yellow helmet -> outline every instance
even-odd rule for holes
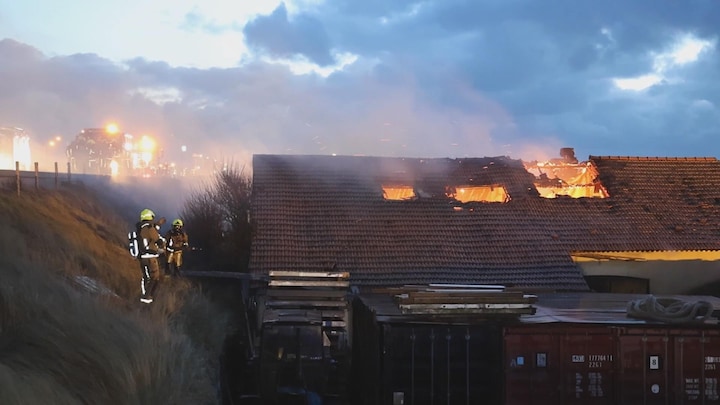
[[[182,227],[183,225],[183,221],[180,219],[175,219],[172,224],[173,226],[177,226]]]
[[[140,220],[142,221],[149,220],[153,220],[155,216],[154,212],[152,210],[148,209],[145,209],[141,211],[140,216]]]

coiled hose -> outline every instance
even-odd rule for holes
[[[629,302],[627,308],[627,316],[635,318],[675,324],[703,322],[712,317],[713,307],[709,302],[700,300],[692,302],[684,301],[673,298],[658,298],[654,296],[647,297]]]

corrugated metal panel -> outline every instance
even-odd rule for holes
[[[374,312],[357,302],[353,309],[353,396],[358,404],[376,405],[385,404],[501,404],[501,374],[497,372],[501,367],[501,342],[500,329],[497,325],[480,323],[475,325],[445,323],[439,324],[427,317],[428,322],[396,323],[379,321]]]
[[[666,404],[720,404],[718,384],[720,380],[720,331],[716,328],[689,327],[685,328],[662,325],[653,325],[626,327],[608,325],[559,324],[508,326],[504,331],[505,404],[512,404]]]
[[[604,326],[590,327],[548,326],[506,328],[504,340],[505,366],[505,404],[614,404],[614,360],[615,352],[613,336],[610,329]]]
[[[557,389],[557,375],[553,371],[560,363],[560,354],[557,347],[556,340],[553,336],[545,334],[505,334],[505,404],[559,404],[559,393]]]
[[[720,331],[704,331],[694,336],[683,335],[674,339],[675,368],[676,392],[675,403],[684,404],[697,404],[720,403],[718,388],[718,383],[720,379]]]
[[[527,404],[719,404],[718,383],[720,376],[720,327],[711,321],[683,324],[666,324],[627,317],[627,303],[646,295],[594,294],[540,294],[537,315],[524,315],[520,320],[489,321],[482,317],[459,316],[444,318],[420,314],[404,314],[388,295],[363,295],[357,299],[353,308],[353,363],[357,397],[368,398],[358,404],[368,405],[404,403],[466,404],[483,403]],[[687,301],[706,299],[717,309],[720,301],[713,297],[677,297]]]
[[[621,399],[629,403],[656,404],[719,404],[718,383],[720,375],[720,330],[640,328],[622,329],[618,338],[620,344],[622,379],[623,383]]]
[[[620,386],[619,399],[621,403],[636,404],[672,404],[673,392],[671,377],[674,366],[672,355],[672,344],[665,331],[650,329],[646,331],[638,329],[618,337],[618,344],[619,374]]]

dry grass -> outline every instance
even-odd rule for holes
[[[126,234],[130,227],[90,190],[81,187],[56,191],[24,192],[21,196],[0,190],[0,339],[0,404],[219,404],[217,365],[224,339],[232,327],[231,317],[217,307],[189,282],[178,280],[163,283],[155,304],[146,307],[137,300],[140,280],[137,264],[126,252]],[[88,276],[113,294],[91,292],[72,281],[77,276]]]

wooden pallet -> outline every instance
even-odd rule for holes
[[[537,301],[537,296],[519,291],[506,291],[503,286],[493,285],[463,285],[441,284],[430,284],[426,285],[415,285],[385,290],[394,295],[396,302],[403,313],[414,314],[470,314],[492,316],[519,316],[525,314],[535,314],[535,309],[532,304]]]
[[[263,322],[281,323],[285,321],[297,323],[302,319],[302,313],[309,319],[318,319],[327,335],[334,336],[346,333],[348,321],[348,303],[347,296],[349,285],[349,272],[343,272],[274,271],[270,271],[265,303],[266,311]]]

